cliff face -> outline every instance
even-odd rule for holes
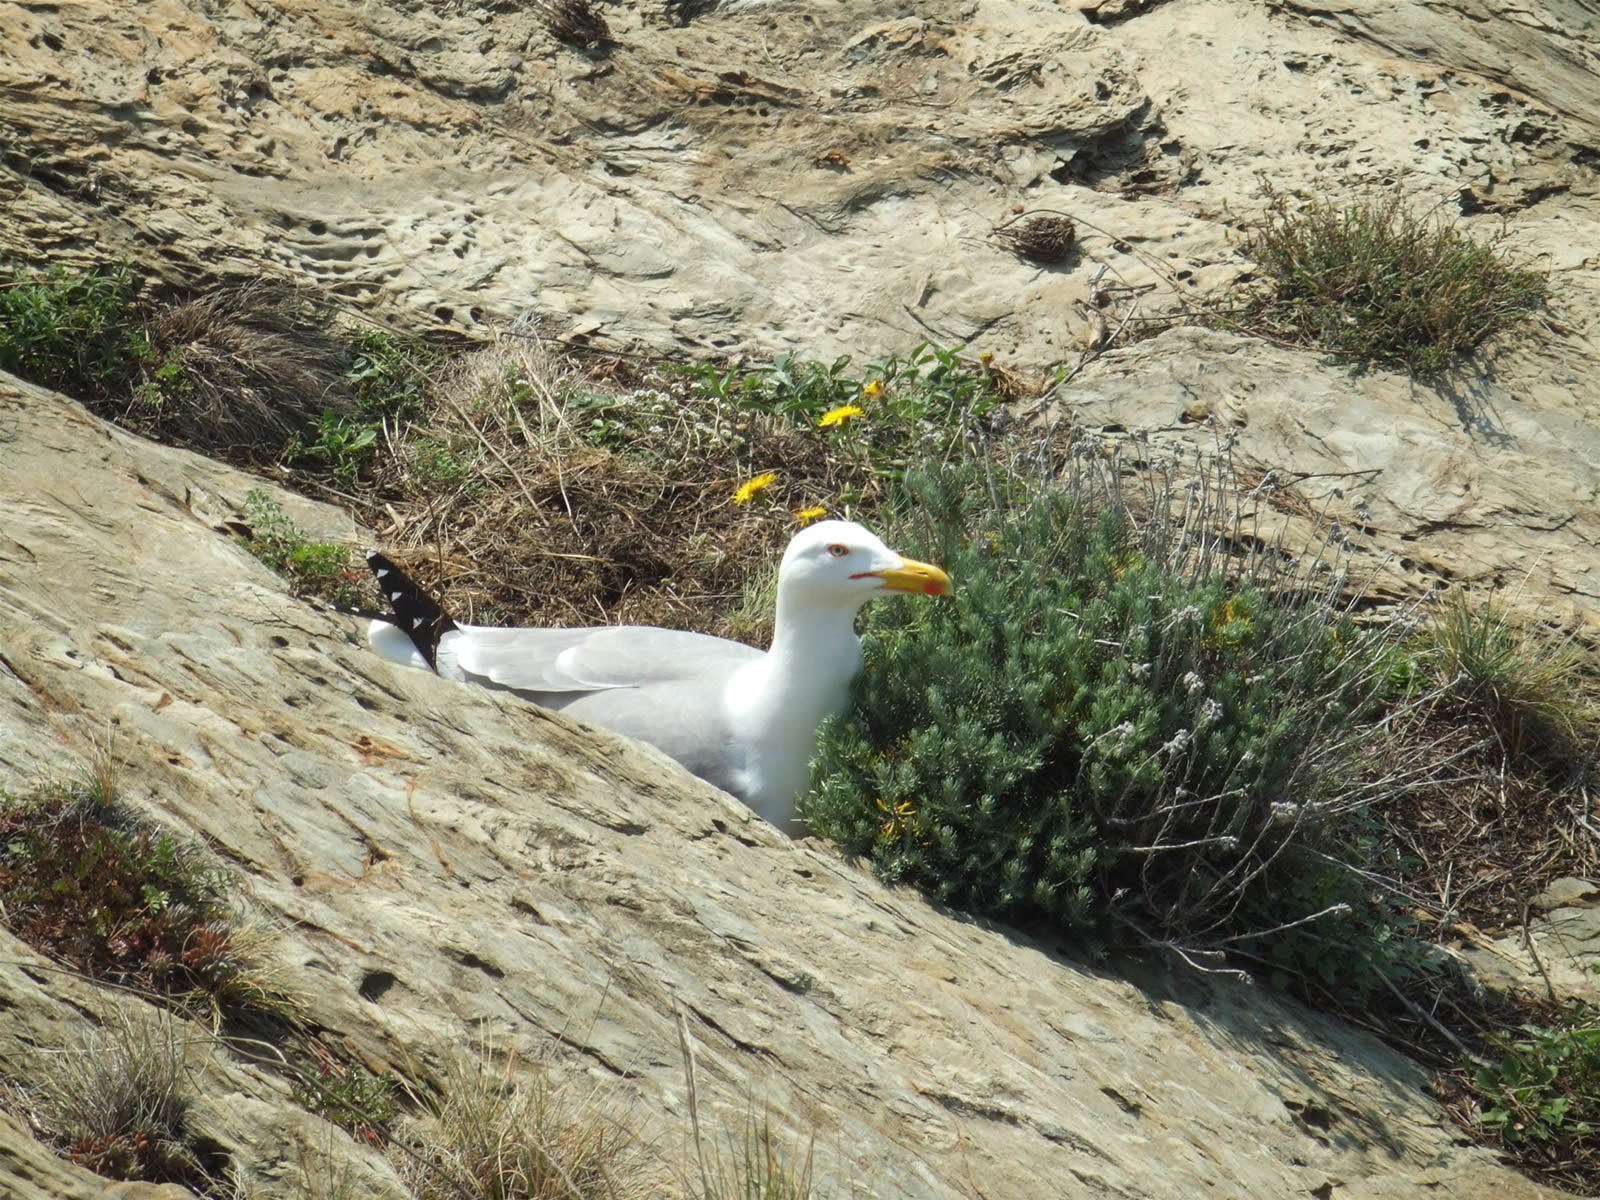
[[[1136,983],[1102,974],[1014,934],[932,909],[917,896],[888,890],[820,845],[792,842],[655,754],[507,698],[387,665],[361,643],[355,621],[299,603],[218,526],[259,480],[108,428],[61,398],[4,378],[0,390],[6,469],[0,476],[0,777],[26,783],[109,746],[126,799],[202,839],[241,875],[250,898],[282,932],[273,956],[324,1042],[378,1069],[442,1076],[449,1053],[486,1043],[631,1095],[670,1148],[688,1123],[678,1020],[696,1050],[702,1122],[737,1128],[752,1097],[800,1137],[815,1130],[821,1171],[882,1197],[1049,1196],[1084,1190],[1155,1200],[1199,1194],[1512,1197],[1544,1194],[1461,1141],[1407,1060],[1342,1024],[1281,1005],[1259,988],[1188,974]],[[402,1194],[386,1164],[296,1108],[279,1079],[195,1035],[196,1122],[262,1196],[304,1196],[335,1167],[373,1196]],[[30,1044],[53,1046],[127,999],[77,981],[7,936],[0,986],[10,1036],[0,1043],[0,1068],[26,1075]],[[310,529],[354,535],[339,515],[284,495],[284,505]],[[15,1129],[0,1124],[0,1145],[38,1157]]]
[[[613,46],[583,54],[553,40],[537,5],[325,0],[24,3],[0,3],[0,258],[90,263],[121,255],[173,285],[281,273],[395,322],[470,330],[533,312],[570,340],[656,352],[877,354],[928,339],[993,351],[1025,377],[1078,359],[1091,278],[1122,284],[1116,318],[1173,315],[1244,276],[1238,225],[1262,205],[1261,181],[1342,202],[1389,187],[1550,269],[1554,301],[1479,369],[1424,384],[1381,371],[1356,376],[1309,353],[1188,327],[1109,349],[1057,393],[1054,414],[1179,455],[1224,436],[1286,489],[1259,497],[1282,513],[1330,511],[1394,597],[1446,580],[1507,585],[1573,627],[1592,623],[1600,597],[1595,246],[1600,244],[1600,19],[1583,0],[1298,3],[1221,0],[930,3],[734,4],[677,24],[656,7],[606,6]],[[697,1050],[702,1108],[735,1127],[752,1095],[798,1134],[815,1129],[821,1167],[882,1197],[1112,1195],[1539,1196],[1541,1191],[1460,1144],[1412,1065],[1365,1037],[1226,980],[1118,980],[880,886],[817,845],[792,844],[653,754],[507,699],[384,666],[348,621],[305,606],[220,530],[258,480],[108,428],[63,399],[0,376],[0,785],[22,786],[108,744],[129,799],[209,842],[280,929],[283,972],[325,1040],[373,1066],[428,1070],[480,1039],[632,1092],[674,1145],[686,1118],[678,1018]],[[400,1195],[390,1167],[297,1109],[277,1076],[198,1047],[205,1128],[267,1196],[303,1196],[330,1170],[368,1196]],[[0,972],[0,1068],[26,1071],[25,1041],[56,1046],[111,1002],[9,939]],[[1050,269],[1017,259],[988,238],[1018,207],[1069,212],[1079,223],[1075,256]],[[21,1195],[103,1194],[0,1121],[0,1172]],[[283,509],[321,540],[367,542],[345,517],[282,493]]]
[[[552,332],[590,345],[757,356],[794,348],[818,357],[902,351],[922,339],[989,350],[1028,378],[1079,357],[1091,280],[1124,285],[1109,316],[1123,336],[1057,397],[1104,429],[1151,431],[1178,449],[1214,435],[1194,427],[1220,402],[1241,454],[1297,489],[1289,503],[1329,509],[1408,593],[1442,579],[1522,587],[1580,625],[1598,600],[1592,380],[1600,375],[1593,247],[1600,242],[1600,17],[1580,0],[1519,4],[1362,0],[1338,7],[1222,1],[930,4],[908,18],[900,5],[729,4],[679,24],[657,6],[605,6],[613,43],[584,53],[554,39],[539,5],[380,3],[0,3],[1,256],[88,262],[123,253],[171,284],[281,273],[405,323],[471,329],[534,312]],[[1258,341],[1173,335],[1121,350],[1147,319],[1212,301],[1247,272],[1238,229],[1264,205],[1263,185],[1340,202],[1392,191],[1551,272],[1551,311],[1501,343],[1492,362],[1425,385],[1380,372],[1357,381],[1306,352],[1275,352]],[[1018,208],[1071,213],[1080,237],[1070,259],[1047,269],[1009,254],[988,235]]]

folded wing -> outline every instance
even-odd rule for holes
[[[740,665],[762,657],[762,652],[740,643],[697,633],[640,626],[619,626],[572,629],[538,628],[513,629],[464,626],[441,641],[440,658],[451,662],[468,678],[521,692],[544,694],[576,693],[712,680],[722,681]]]

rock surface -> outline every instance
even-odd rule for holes
[[[1535,1197],[1547,1193],[1462,1142],[1414,1065],[1367,1036],[1231,980],[1186,976],[1135,983],[1088,968],[1005,930],[958,918],[880,884],[816,844],[792,842],[655,754],[500,695],[390,666],[362,645],[353,620],[304,605],[217,526],[260,481],[103,425],[66,400],[0,376],[0,512],[0,777],[19,787],[109,746],[127,800],[199,836],[241,875],[251,899],[279,925],[282,976],[326,1040],[374,1067],[438,1075],[448,1051],[488,1043],[628,1094],[674,1145],[688,1122],[678,1020],[696,1049],[702,1122],[737,1129],[746,1104],[763,1103],[798,1138],[815,1131],[820,1167],[832,1180],[881,1197],[1026,1197],[1086,1192],[1158,1200],[1190,1195]],[[263,1196],[307,1195],[307,1118],[274,1082],[214,1048],[197,1120]],[[51,1044],[114,1001],[11,945],[0,978],[12,1057]],[[368,1195],[393,1194],[393,1175],[340,1135],[314,1143],[366,1173]],[[282,497],[309,527],[350,532],[338,514]]]
[[[1120,285],[1110,322],[1121,346],[1151,318],[1214,302],[1248,271],[1239,232],[1272,188],[1346,202],[1390,188],[1551,271],[1550,313],[1504,340],[1492,364],[1428,385],[1378,371],[1358,381],[1312,356],[1214,338],[1116,350],[1086,367],[1057,398],[1124,429],[1172,424],[1167,397],[1152,407],[1127,380],[1174,348],[1163,386],[1194,386],[1257,419],[1238,426],[1238,454],[1258,466],[1363,479],[1327,505],[1413,592],[1445,581],[1509,585],[1578,626],[1593,623],[1600,578],[1593,527],[1600,223],[1600,17],[1586,0],[1352,0],[1333,11],[1304,2],[937,0],[910,16],[887,0],[841,5],[741,3],[705,7],[684,24],[654,5],[605,5],[613,44],[583,52],[554,39],[538,6],[397,0],[162,0],[144,4],[0,2],[0,197],[0,258],[89,262],[122,252],[171,284],[282,273],[403,323],[473,328],[534,312],[552,332],[589,345],[759,356],[794,348],[818,357],[903,351],[920,340],[980,344],[1030,379],[1078,359],[1092,278]],[[1019,208],[1070,213],[1080,226],[1072,257],[1048,268],[1016,258],[989,236]],[[1408,440],[1381,449],[1372,429],[1395,425]]]

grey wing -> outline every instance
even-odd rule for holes
[[[695,775],[737,795],[746,754],[733,735],[720,701],[725,675],[709,674],[681,683],[654,683],[641,686],[573,694],[546,705],[657,747]]]
[[[465,674],[498,686],[527,693],[575,693],[685,682],[709,675],[724,678],[740,665],[762,657],[762,652],[744,644],[701,634],[652,627],[614,626],[573,629],[509,629],[463,626],[457,635],[447,635],[448,648],[441,642],[440,655],[448,654]]]
[[[741,666],[763,657],[763,652],[743,644],[709,636],[650,627],[615,627],[564,630],[465,627],[440,642],[441,667],[452,654],[467,679],[512,690],[545,707],[554,708],[656,746],[696,775],[738,795],[746,759],[729,726],[722,700],[728,679]]]

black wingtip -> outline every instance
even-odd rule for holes
[[[408,635],[431,668],[437,671],[437,649],[442,636],[459,628],[448,614],[390,559],[376,551],[366,551],[365,558],[394,614],[393,623]]]

